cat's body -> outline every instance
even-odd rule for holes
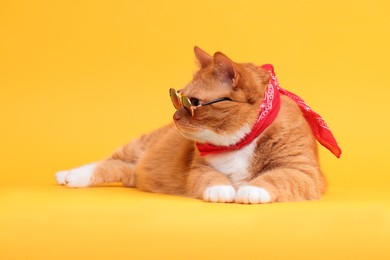
[[[281,97],[280,111],[274,121],[258,136],[247,145],[237,150],[201,156],[195,145],[195,141],[223,146],[235,144],[247,134],[256,120],[260,106],[269,77],[268,73],[251,64],[235,64],[221,53],[217,53],[212,57],[198,48],[194,48],[201,67],[191,83],[181,90],[182,95],[198,99],[201,103],[222,97],[227,97],[232,101],[225,101],[196,109],[194,117],[189,116],[184,108],[178,109],[174,116],[174,123],[139,138],[124,146],[112,155],[109,159],[68,171],[59,172],[56,176],[58,183],[73,187],[97,186],[104,183],[121,182],[127,186],[151,192],[174,194],[196,198],[214,202],[261,203],[318,199],[325,190],[325,181],[318,164],[317,144],[309,126],[295,102],[286,96]]]

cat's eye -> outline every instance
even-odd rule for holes
[[[191,104],[194,106],[199,106],[200,104],[200,103],[199,99],[195,98],[190,98]]]

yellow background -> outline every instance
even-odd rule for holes
[[[248,1],[172,1],[36,1],[2,0],[0,7],[0,259],[175,259],[238,258],[245,259],[360,258],[389,259],[390,225],[389,107],[390,7],[389,1]],[[55,186],[54,172],[104,158],[119,146],[140,135],[170,122],[173,111],[168,95],[169,87],[179,88],[188,82],[196,68],[192,49],[195,44],[211,53],[220,50],[237,62],[273,63],[281,86],[299,95],[328,122],[343,151],[342,159],[337,159],[324,148],[320,150],[322,166],[329,180],[329,190],[321,201],[253,206],[207,204],[200,201],[163,195],[149,194],[130,189],[110,187],[77,190]]]

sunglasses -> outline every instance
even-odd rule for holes
[[[227,101],[231,101],[231,99],[227,98],[220,98],[207,102],[200,104],[199,105],[199,100],[195,99],[192,99],[192,100],[185,96],[180,94],[180,90],[176,92],[176,90],[172,88],[169,90],[170,96],[170,97],[175,108],[178,109],[182,107],[185,109],[187,113],[193,117],[194,115],[194,110],[201,107],[213,104],[219,102],[229,100]]]

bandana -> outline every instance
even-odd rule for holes
[[[205,143],[196,143],[197,148],[202,156],[238,150],[249,144],[263,132],[274,120],[278,114],[280,107],[280,94],[285,95],[294,100],[302,112],[303,116],[309,124],[313,134],[320,144],[321,144],[329,150],[338,158],[341,156],[341,150],[327,125],[320,115],[315,112],[298,96],[280,87],[274,71],[273,65],[266,64],[260,67],[270,72],[271,77],[269,82],[263,99],[259,108],[259,111],[257,119],[250,132],[236,144],[227,146],[221,146]]]

